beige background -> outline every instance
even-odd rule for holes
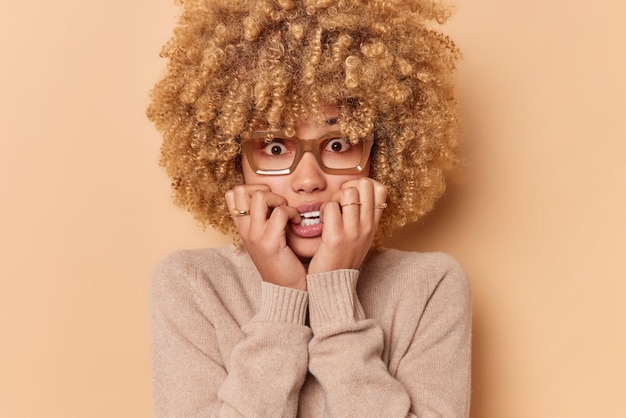
[[[458,0],[458,12],[447,27],[465,53],[458,73],[459,89],[468,127],[468,151],[472,159],[464,187],[455,188],[426,222],[397,235],[390,245],[410,249],[444,250],[456,256],[470,273],[475,301],[473,418],[624,417],[626,413],[623,397],[626,384],[626,241],[626,80],[626,26],[622,21],[626,8],[620,0],[591,2],[549,1]],[[168,1],[38,1],[0,3],[0,417],[146,417],[150,416],[147,290],[150,272],[158,259],[176,248],[224,245],[230,240],[212,231],[201,232],[188,215],[169,204],[168,181],[157,165],[159,137],[144,116],[148,90],[164,66],[157,54],[169,35],[177,9]]]

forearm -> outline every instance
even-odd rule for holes
[[[307,307],[306,292],[264,284],[256,315],[242,323],[229,313],[236,304],[245,301],[224,300],[203,281],[199,281],[197,273],[178,257],[172,257],[159,267],[152,281],[151,294],[151,329],[154,417],[181,417],[296,416],[298,394],[307,372],[307,345],[311,337],[310,328],[304,325]]]
[[[311,337],[310,328],[304,325],[306,313],[306,293],[264,283],[261,309],[251,322],[242,327],[245,337],[234,349],[231,356],[229,372],[217,395],[222,402],[221,409],[223,416],[264,417],[270,416],[281,417],[296,417],[299,393],[306,376],[308,359],[307,345]]]
[[[409,291],[406,296],[386,300],[380,303],[394,303],[392,325],[397,335],[402,335],[401,339],[387,340],[393,345],[384,347],[386,339],[377,321],[366,317],[356,293],[357,270],[336,271],[322,275],[309,276],[308,280],[311,327],[314,336],[309,345],[309,368],[323,387],[327,407],[331,416],[440,417],[460,418],[469,416],[470,338],[471,321],[469,288],[464,274],[458,265],[447,271],[428,273],[439,277],[424,295],[412,293],[415,288],[398,288],[398,292]],[[393,366],[389,366],[382,359],[383,348],[394,357]],[[425,276],[419,274],[414,280],[427,280]]]
[[[406,416],[411,406],[410,398],[404,386],[391,376],[381,358],[383,347],[383,338],[382,331],[373,320],[366,319],[356,294],[357,270],[338,270],[324,275],[309,276],[308,284],[310,303],[310,320],[314,336],[309,345],[309,369],[322,385],[329,414],[334,417],[355,416],[400,417]]]

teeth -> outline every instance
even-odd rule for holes
[[[310,212],[300,213],[300,216],[303,218],[319,218],[320,214],[320,212],[318,211],[312,211]]]
[[[302,226],[306,226],[319,224],[320,222],[319,216],[318,218],[304,218],[300,224]]]
[[[301,213],[300,215],[302,218],[300,225],[303,226],[315,225],[320,223],[320,212],[318,211],[313,211],[309,212]]]

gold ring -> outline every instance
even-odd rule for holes
[[[382,209],[380,210],[387,208],[387,203],[386,202],[379,204],[375,204],[374,207],[374,209]]]
[[[358,205],[360,206],[362,203],[360,202],[351,202],[353,203],[348,203],[340,206],[342,207],[342,208],[347,206]]]
[[[231,210],[232,214],[231,217],[235,217],[246,216],[250,214],[248,210],[240,210],[235,208]]]

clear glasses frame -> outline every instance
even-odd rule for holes
[[[256,174],[265,175],[284,175],[292,173],[297,166],[305,152],[311,152],[315,158],[322,171],[328,174],[355,174],[363,172],[366,167],[374,141],[371,137],[362,140],[362,154],[359,163],[353,167],[343,168],[335,168],[327,167],[323,162],[320,153],[320,146],[329,139],[346,137],[339,131],[332,131],[324,134],[317,138],[304,140],[294,136],[289,136],[281,131],[252,131],[250,137],[243,140],[241,144],[249,165]],[[253,141],[264,139],[285,138],[295,142],[296,146],[295,155],[293,161],[289,167],[275,170],[263,169],[257,165],[254,159],[254,152]]]

